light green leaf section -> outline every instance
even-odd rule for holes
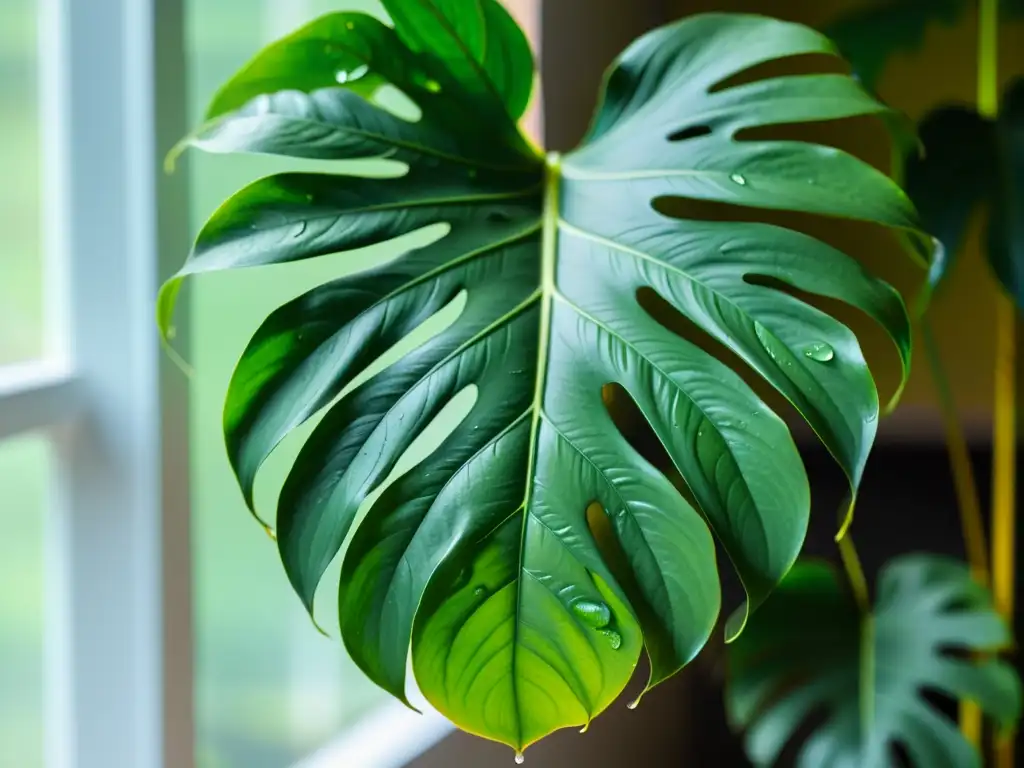
[[[802,233],[750,221],[723,223],[670,218],[655,203],[677,196],[854,218],[908,230],[915,226],[913,209],[891,181],[852,156],[810,143],[737,140],[744,127],[889,113],[848,78],[832,75],[789,76],[723,89],[715,85],[762,61],[832,48],[813,30],[753,16],[703,15],[655,31],[628,48],[611,71],[591,136],[576,152],[542,161],[513,127],[529,96],[534,71],[520,34],[495,1],[388,0],[394,30],[366,17],[329,16],[269,48],[221,91],[207,123],[189,141],[200,149],[343,160],[387,156],[406,169],[390,179],[292,172],[260,180],[226,202],[204,227],[184,268],[161,292],[160,323],[169,328],[179,283],[185,276],[327,256],[344,265],[348,251],[439,226],[445,235],[366,272],[325,283],[277,310],[257,329],[230,383],[223,424],[230,458],[249,506],[258,469],[282,439],[314,416],[320,416],[281,489],[275,524],[284,569],[306,606],[346,540],[338,593],[340,633],[352,658],[375,682],[405,701],[410,646],[416,680],[429,701],[460,726],[520,750],[560,727],[587,724],[621,693],[645,649],[651,660],[650,687],[675,673],[702,649],[721,611],[714,537],[718,537],[747,588],[748,604],[729,628],[733,636],[794,563],[806,530],[810,499],[805,473],[786,426],[725,362],[665,329],[638,304],[637,290],[651,288],[796,404],[857,485],[879,414],[876,390],[854,334],[836,320],[771,283],[845,301],[880,322],[909,366],[909,327],[900,297],[842,253]],[[683,494],[623,438],[603,404],[602,387],[620,383],[652,427],[690,490]],[[452,401],[471,389],[475,403],[439,446],[409,470],[403,458]],[[376,105],[359,83],[376,75],[410,95],[421,115],[410,122]],[[373,374],[366,371],[455,300],[465,300],[459,317]],[[367,70],[332,86],[319,71],[326,49],[363,50]],[[601,506],[621,559],[600,544],[586,510]]]
[[[802,563],[793,569],[771,600],[757,613],[746,633],[729,650],[730,681],[727,690],[727,708],[736,728],[744,730],[747,753],[755,766],[774,766],[788,744],[798,738],[796,765],[802,768],[889,768],[897,744],[916,768],[981,768],[981,758],[925,692],[974,701],[1003,728],[1020,718],[1021,682],[1011,665],[990,656],[970,656],[1002,649],[1010,642],[1010,632],[992,606],[990,595],[972,580],[966,565],[946,558],[914,554],[893,560],[880,573],[877,602],[871,617],[864,620],[832,568],[822,563]],[[821,714],[826,719],[805,737],[798,737],[809,718]],[[862,690],[860,681],[866,677],[871,688]]]

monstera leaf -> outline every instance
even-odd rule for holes
[[[404,701],[410,644],[416,680],[429,701],[461,727],[521,749],[559,727],[586,724],[622,691],[646,647],[654,686],[686,664],[705,643],[720,612],[719,580],[712,531],[727,551],[750,596],[731,627],[733,635],[791,566],[803,542],[810,499],[805,472],[786,426],[730,366],[663,327],[641,307],[636,293],[649,287],[793,403],[857,485],[877,427],[877,392],[853,332],[789,289],[845,301],[880,322],[909,364],[909,323],[899,295],[835,248],[791,229],[759,222],[752,209],[775,209],[865,220],[907,230],[917,227],[912,205],[889,178],[841,150],[797,141],[740,139],[743,128],[889,113],[848,77],[821,73],[730,85],[730,78],[768,60],[835,50],[811,29],[754,16],[702,15],[650,33],[631,46],[610,70],[592,130],[576,152],[542,157],[516,129],[535,74],[524,38],[495,0],[383,0],[394,27],[357,13],[328,15],[263,52],[222,90],[191,144],[213,152],[256,152],[329,160],[387,157],[406,172],[389,178],[290,172],[258,181],[228,200],[204,227],[182,272],[163,289],[159,313],[166,329],[181,278],[211,271],[301,260],[379,243],[438,224],[447,234],[371,270],[324,284],[275,311],[256,332],[238,365],[228,393],[223,424],[231,460],[250,507],[256,471],[285,436],[314,416],[322,416],[290,471],[277,503],[276,536],[287,575],[308,608],[327,567],[351,534],[340,571],[340,633],[353,660],[377,683]],[[687,487],[675,487],[625,440],[604,407],[602,389],[621,384],[657,434]],[[389,477],[407,450],[454,397],[474,397],[471,411],[430,455],[398,477]],[[384,353],[460,295],[466,300],[458,319],[376,374],[352,383]],[[658,206],[676,197],[744,206],[732,222],[670,218]],[[403,91],[418,108],[417,120],[401,117],[376,103],[383,83]],[[595,537],[602,509],[621,562]]]
[[[773,766],[787,746],[795,746],[796,764],[802,768],[888,768],[900,751],[915,768],[980,768],[982,759],[938,707],[933,694],[974,701],[1001,725],[1009,725],[1020,716],[1021,686],[1013,667],[992,657],[972,657],[969,653],[1002,649],[1011,639],[1007,628],[992,607],[989,594],[972,580],[965,565],[940,557],[916,555],[895,559],[880,573],[877,603],[872,616],[864,618],[830,566],[812,562],[798,564],[729,651],[730,680],[726,695],[729,714],[737,728],[745,729],[747,752],[755,766]]]
[[[909,159],[906,168],[907,191],[918,207],[924,226],[940,240],[943,247],[931,266],[930,283],[936,286],[948,275],[962,246],[971,215],[983,204],[989,213],[986,250],[995,275],[1020,306],[1024,307],[1024,80],[1018,80],[1006,90],[999,119],[989,120],[968,107],[950,106],[938,109],[925,118],[919,129],[924,153]]]
[[[825,33],[833,39],[864,85],[871,90],[875,89],[888,61],[895,54],[916,52],[922,45],[926,31],[931,24],[951,25],[957,22],[969,5],[969,0],[878,0],[843,16],[824,29]]]
[[[876,0],[839,18],[825,28],[825,33],[833,39],[860,79],[869,90],[875,89],[889,59],[897,53],[914,53],[922,47],[928,28],[933,24],[951,26],[960,22],[967,10],[975,4],[970,0]],[[999,11],[1003,18],[1018,19],[1024,16],[1024,0],[1002,0]]]

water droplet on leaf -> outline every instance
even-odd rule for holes
[[[369,70],[368,65],[361,65],[349,71],[339,70],[336,74],[335,79],[339,84],[343,84],[355,81],[365,76]]]
[[[521,753],[516,753],[514,760],[517,765],[522,765],[525,761],[525,756]]]
[[[481,597],[487,594],[487,589],[483,586],[479,586],[474,589],[474,596]]]
[[[640,702],[640,697],[626,704],[629,710],[635,710]]]
[[[572,606],[572,610],[575,614],[582,622],[595,629],[600,629],[607,626],[611,620],[611,613],[609,607],[602,603],[583,599],[575,602]]]
[[[828,362],[834,359],[835,355],[833,348],[825,342],[818,342],[807,347],[804,351],[805,356],[818,362]]]
[[[420,86],[432,93],[440,93],[442,89],[440,83],[434,79],[421,72],[413,72],[413,81]]]
[[[354,22],[350,21],[349,20],[346,24],[346,28],[349,30],[354,30],[355,27]]]
[[[613,650],[620,650],[622,643],[622,638],[620,634],[613,630],[609,630],[602,630],[602,634],[606,637]]]
[[[730,177],[731,181],[739,185],[744,186],[747,184],[746,178],[742,175],[738,173],[733,173]]]

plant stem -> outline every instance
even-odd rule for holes
[[[851,535],[847,534],[838,543],[842,562],[847,575],[854,598],[862,614],[867,615],[871,614],[871,603],[865,575]]]
[[[861,659],[859,679],[859,704],[861,720],[861,735],[863,743],[867,743],[871,732],[874,714],[875,662],[874,620],[868,588],[862,566],[851,535],[847,534],[837,541],[841,557],[854,598],[860,613],[860,655]]]
[[[977,582],[987,588],[989,584],[988,554],[984,521],[973,468],[966,439],[960,421],[956,405],[930,322],[926,317],[919,322],[925,353],[937,392],[944,425],[945,440],[956,493],[965,548],[972,575]]]
[[[929,321],[925,318],[920,322],[925,351],[939,398],[942,413],[947,449],[955,487],[964,543],[972,576],[979,583],[987,587],[989,579],[988,559],[981,505],[968,448],[959,419],[954,398],[942,365],[940,354]],[[981,749],[983,720],[981,709],[974,700],[962,699],[959,703],[959,719],[961,734],[976,749]]]
[[[1004,290],[998,290],[996,298],[996,349],[993,415],[992,532],[992,575],[994,604],[998,610],[1012,626],[1014,610],[1015,548],[1016,380],[1016,310],[1013,302]],[[998,116],[998,26],[999,0],[980,0],[978,55],[978,110],[983,117],[993,119]],[[994,765],[998,768],[1014,768],[1014,739],[993,736]]]

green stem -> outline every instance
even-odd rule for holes
[[[838,543],[841,559],[848,578],[851,590],[858,607],[863,615],[871,615],[871,603],[867,583],[860,560],[851,535],[847,534]]]
[[[861,720],[861,734],[863,743],[868,743],[872,727],[874,715],[875,681],[875,653],[874,620],[867,583],[860,560],[851,536],[847,533],[838,543],[842,562],[847,575],[851,590],[860,613],[860,654],[859,697]]]

